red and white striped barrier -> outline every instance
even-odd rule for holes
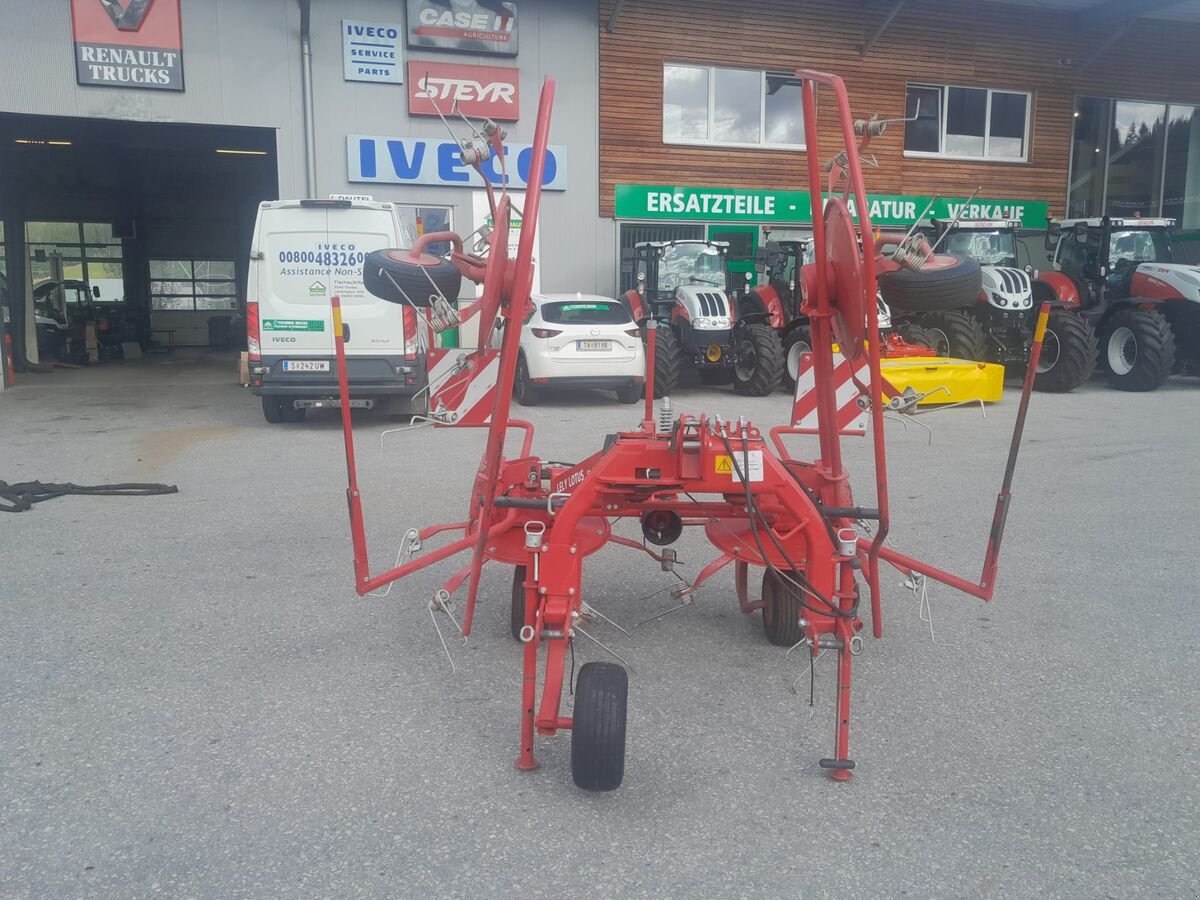
[[[852,365],[840,352],[833,351],[833,379],[835,387],[836,420],[839,433],[846,435],[865,435],[869,413],[858,404],[861,393],[852,379],[856,377],[864,386],[870,383],[869,361],[865,355]],[[792,426],[800,433],[819,434],[818,395],[816,390],[815,367],[812,353],[803,353],[800,360],[792,416]]]

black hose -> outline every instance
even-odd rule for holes
[[[43,483],[39,481],[11,484],[0,480],[0,511],[11,512],[22,512],[31,509],[33,504],[68,495],[113,496],[150,496],[178,493],[178,486],[155,483],[128,483],[86,486],[69,483]]]

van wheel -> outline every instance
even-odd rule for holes
[[[284,421],[284,414],[283,405],[279,398],[266,396],[262,396],[261,401],[264,418],[268,423],[277,424]]]
[[[298,423],[304,421],[308,409],[303,407],[297,408],[291,401],[285,400],[281,401],[282,409],[282,421],[289,423]]]

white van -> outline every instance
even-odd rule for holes
[[[271,423],[300,421],[309,407],[340,406],[330,298],[338,296],[341,302],[351,403],[356,408],[387,404],[393,413],[417,413],[412,399],[427,386],[425,355],[418,344],[415,311],[375,298],[365,290],[361,275],[366,254],[379,249],[413,247],[417,236],[391,203],[333,199],[262,202],[259,208],[251,246],[247,290],[247,330],[251,389],[261,398],[264,417]]]

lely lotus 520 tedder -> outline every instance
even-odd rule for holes
[[[836,714],[833,753],[819,764],[839,781],[852,776],[849,736],[852,660],[863,650],[864,584],[868,587],[872,633],[882,636],[880,562],[887,562],[916,580],[928,576],[985,600],[991,598],[1032,374],[1026,378],[1009,460],[990,530],[981,578],[974,583],[902,554],[886,544],[890,523],[884,427],[884,411],[911,409],[915,396],[889,396],[880,372],[880,337],[876,314],[876,272],[903,268],[914,278],[956,264],[907,244],[885,260],[877,252],[867,214],[855,224],[846,201],[853,196],[860,211],[869,209],[856,140],[870,135],[872,122],[853,121],[844,84],[835,76],[801,69],[809,189],[815,197],[822,189],[815,107],[818,85],[829,91],[845,146],[831,165],[825,213],[813,222],[813,255],[801,273],[813,347],[787,424],[767,430],[745,419],[674,413],[666,398],[656,409],[653,383],[657,321],[646,317],[648,355],[644,415],[629,430],[597,439],[597,452],[575,465],[546,461],[533,452],[533,425],[509,417],[521,324],[529,308],[533,244],[554,91],[551,79],[542,88],[516,259],[507,251],[514,206],[502,189],[491,198],[495,228],[472,255],[456,233],[425,234],[413,248],[372,253],[365,264],[364,281],[376,296],[419,309],[436,330],[478,315],[480,335],[492,334],[497,318],[506,321],[500,348],[432,352],[430,416],[438,426],[487,428],[486,446],[461,521],[408,532],[400,566],[374,576],[369,569],[348,402],[342,404],[356,590],[364,595],[464,551],[471,556],[432,597],[431,614],[450,611],[453,595],[466,584],[460,631],[471,633],[484,564],[501,564],[512,568],[511,627],[522,648],[518,769],[536,769],[535,736],[571,730],[571,768],[576,785],[592,791],[614,790],[623,780],[628,683],[626,670],[613,662],[588,662],[578,670],[572,715],[563,715],[564,682],[573,639],[588,636],[581,625],[604,571],[585,570],[585,560],[610,541],[646,553],[665,568],[675,558],[669,547],[687,528],[700,529],[716,551],[689,587],[690,592],[732,564],[736,598],[744,613],[760,610],[768,642],[836,655]],[[852,494],[839,443],[848,418],[870,419],[874,456],[874,505],[859,505]],[[464,163],[478,165],[492,152],[502,161],[502,131],[486,122],[461,146]],[[819,458],[794,459],[783,439],[795,433],[818,434]],[[460,314],[452,307],[461,276],[484,285],[480,298]],[[643,542],[612,533],[612,523],[621,518],[640,520]],[[338,302],[334,298],[341,390],[347,392]],[[456,538],[414,559],[423,543],[446,532]],[[450,242],[455,250],[445,259],[425,252],[435,242]],[[520,447],[509,456],[505,440],[511,428],[524,432]],[[761,595],[751,595],[749,569],[762,569]]]

